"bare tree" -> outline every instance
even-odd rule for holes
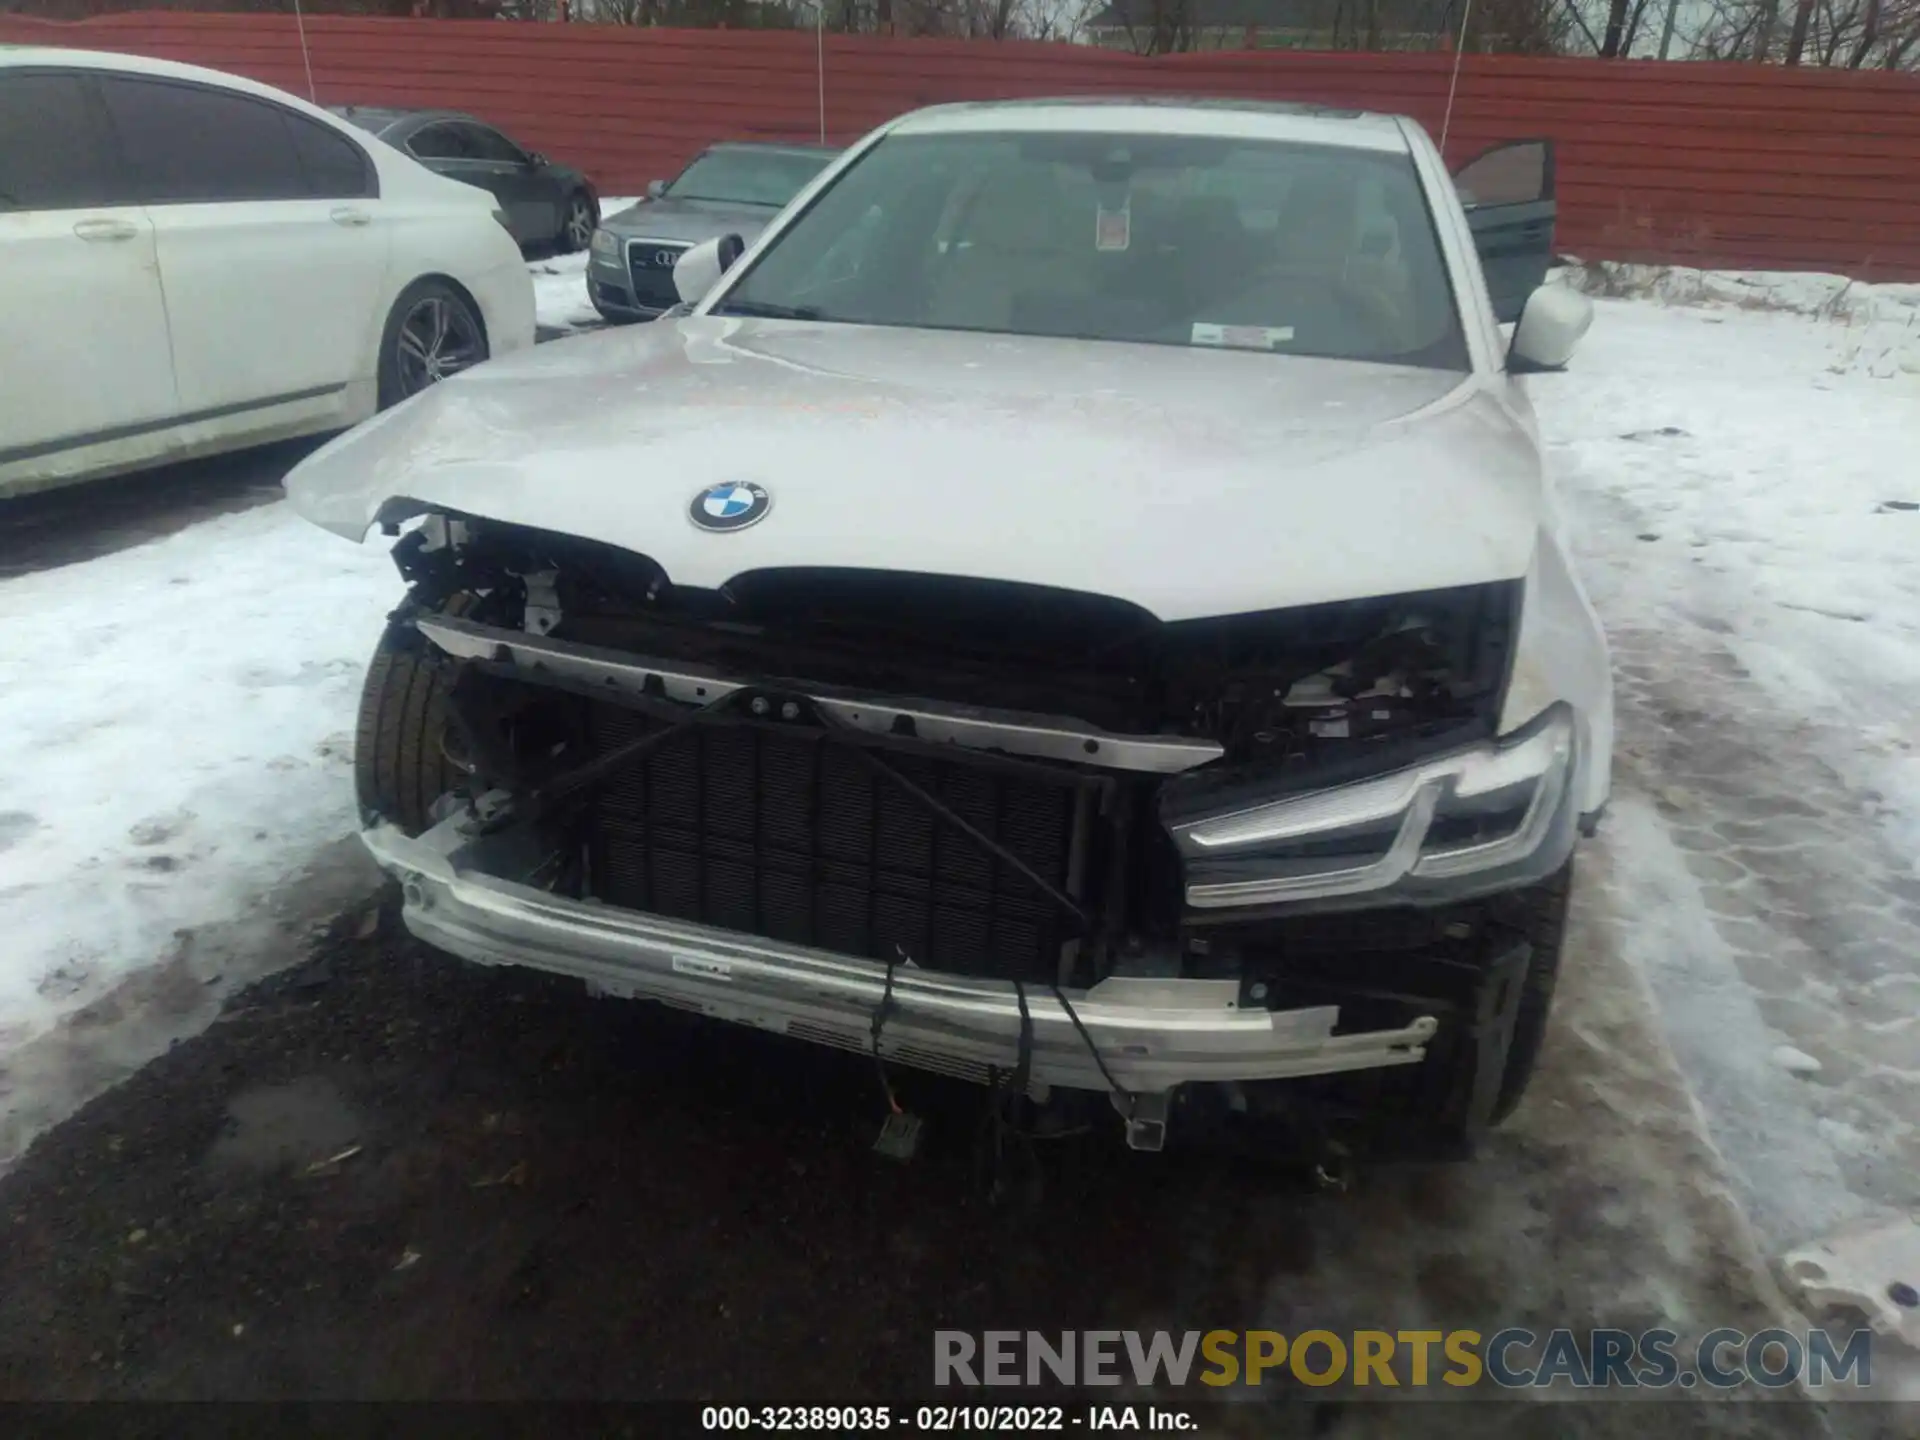
[[[1797,65],[1801,63],[1807,44],[1814,11],[1814,0],[1796,0],[1794,21],[1789,38],[1784,63],[1788,65]]]
[[[750,23],[811,27],[823,20],[826,29],[835,33],[1006,39],[1075,39],[1101,6],[1092,0],[673,0],[679,8],[673,19],[644,19],[631,23],[693,25],[719,23],[698,13],[700,7],[746,3],[763,17]],[[576,4],[595,6],[619,5],[639,8],[650,15],[669,0],[575,0]]]
[[[579,22],[632,26],[723,27],[737,29],[764,28],[792,28],[809,13],[783,3],[763,3],[759,0],[571,0],[571,17]],[[508,3],[556,4],[558,0],[504,0]]]
[[[1194,48],[1197,35],[1195,0],[1117,0],[1111,10],[1122,20],[1130,48],[1135,54],[1146,55],[1184,52]]]
[[[1791,25],[1782,36],[1775,0],[1714,0],[1711,10],[1693,38],[1692,52],[1704,58],[1856,69],[1920,70],[1920,0],[1796,0]]]
[[[0,0],[0,9],[21,14],[69,20],[136,11],[183,10],[240,13],[292,14],[294,0]],[[337,14],[403,17],[412,15],[439,18],[484,19],[514,13],[513,5],[541,4],[543,0],[302,0],[301,9],[307,14]]]
[[[1650,7],[1649,0],[1604,0],[1604,17],[1597,32],[1581,7],[1572,0],[1565,0],[1564,8],[1569,18],[1568,31],[1577,32],[1593,55],[1607,60],[1629,56],[1642,35]],[[1572,49],[1579,54],[1583,48],[1575,44]]]
[[[1087,27],[1106,7],[1105,0],[1019,0],[1019,7],[1024,14],[1023,31],[1031,39],[1077,42],[1083,38]]]

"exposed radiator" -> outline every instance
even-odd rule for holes
[[[1071,921],[1027,879],[818,729],[732,722],[692,726],[614,773],[597,789],[590,829],[594,893],[611,904],[882,961],[900,949],[923,969],[1042,981],[1054,979]],[[1061,890],[1068,891],[1079,798],[1090,783],[1068,770],[1012,772],[985,762],[889,753],[888,762]],[[590,739],[597,753],[630,741],[658,725],[652,718],[614,705],[590,706]]]

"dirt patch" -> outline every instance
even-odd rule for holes
[[[934,1141],[904,1168],[871,1155],[879,1104],[869,1066],[628,1002],[591,1001],[570,985],[470,968],[415,947],[386,916],[377,935],[331,940],[313,963],[257,986],[202,1037],[180,1046],[40,1140],[0,1187],[0,1394],[73,1397],[572,1396],[913,1393],[925,1386],[934,1326],[1090,1326],[1175,1305],[1250,1315],[1262,1275],[1299,1260],[1287,1234],[1251,1238],[1198,1285],[1166,1206],[1240,1189],[1242,1177],[1129,1155],[1107,1133],[1053,1142],[1042,1203],[990,1206],[976,1191],[972,1143],[975,1091],[908,1080]]]
[[[343,1164],[366,1148],[359,1138],[367,1132],[364,1123],[334,1084],[323,1076],[307,1075],[284,1084],[263,1086],[240,1093],[229,1102],[227,1125],[209,1153],[208,1162],[212,1168],[237,1168],[270,1172],[301,1165],[311,1175]]]

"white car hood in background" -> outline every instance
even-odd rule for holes
[[[1476,381],[1457,373],[1216,350],[699,316],[585,336],[491,363],[436,387],[320,449],[288,476],[287,489],[304,516],[356,540],[375,522],[439,508],[592,538],[653,557],[677,584],[714,588],[748,570],[787,566],[877,568],[982,577],[1114,595],[1170,620],[1515,578],[1526,572],[1543,515],[1537,455],[1529,438]],[[733,533],[709,533],[688,514],[698,492],[718,482],[757,482],[773,499],[764,521]]]

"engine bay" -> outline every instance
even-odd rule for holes
[[[459,778],[454,801],[494,806],[495,820],[535,839],[531,876],[557,893],[858,956],[962,974],[1084,987],[1116,974],[1277,976],[1286,964],[1250,957],[1245,941],[1198,922],[1183,907],[1182,865],[1163,818],[1228,791],[1320,786],[1492,734],[1516,621],[1518,582],[1171,624],[1107,597],[932,575],[794,569],[750,572],[717,591],[678,587],[649,559],[570,537],[439,515],[400,539],[395,558],[411,587],[408,613],[445,642],[448,613],[476,632],[450,666],[448,761]],[[951,715],[1015,715],[1112,735],[1210,742],[1154,771],[1090,739],[1072,759],[939,730],[876,701],[860,729],[826,699],[838,686]],[[1316,941],[1269,924],[1251,942],[1270,957]],[[1406,927],[1374,927],[1390,950]]]
[[[652,560],[591,541],[487,522],[435,517],[396,546],[396,559],[427,610],[462,592],[484,595],[493,623],[666,661],[686,661],[731,673],[1065,717],[1117,733],[1206,737],[1223,747],[1222,767],[1287,772],[1395,742],[1468,739],[1490,734],[1505,683],[1520,598],[1518,581],[1172,623],[1110,597],[1000,582],[906,572],[794,568],[748,572],[715,591],[676,586]]]

